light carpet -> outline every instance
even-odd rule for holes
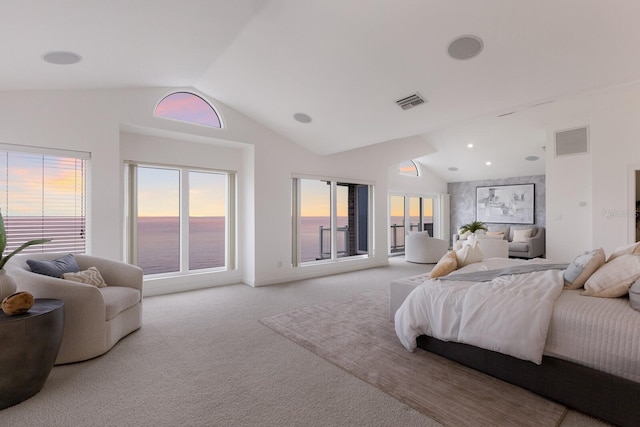
[[[262,319],[263,324],[359,378],[373,385],[413,408],[445,425],[453,426],[468,425],[488,425],[555,426],[559,424],[567,410],[564,406],[436,355],[421,350],[411,353],[403,348],[396,337],[393,325],[388,319],[388,293],[377,291],[362,294],[343,301],[327,303],[300,309],[284,314]]]

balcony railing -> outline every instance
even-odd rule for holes
[[[403,253],[405,249],[405,224],[392,224],[390,227],[390,253]],[[433,223],[423,223],[423,230],[428,231],[430,236],[433,236]],[[419,230],[420,223],[409,223],[409,232]]]
[[[346,226],[336,228],[336,247],[337,257],[346,257],[349,253],[349,229],[347,224]],[[319,231],[320,259],[331,259],[331,228],[329,227],[319,226]]]

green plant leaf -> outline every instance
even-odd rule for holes
[[[40,244],[44,244],[53,240],[49,238],[47,239],[35,239],[27,242],[23,244],[12,252],[5,256],[0,259],[0,269],[2,269],[8,260],[21,251],[30,246]],[[2,233],[5,238],[6,241],[5,233]]]
[[[0,213],[0,256],[5,252],[7,242],[5,229],[4,222],[1,212]]]

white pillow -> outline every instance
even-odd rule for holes
[[[530,229],[514,229],[513,232],[514,232],[513,237],[513,242],[517,242],[526,243],[531,236],[532,232],[532,229],[528,228]]]
[[[472,232],[468,231],[465,232],[459,235],[459,240],[464,240],[466,239],[473,234]]]
[[[599,247],[599,249],[579,255],[570,263],[564,273],[564,277],[565,289],[580,289],[584,284],[595,271],[605,263],[606,257],[603,249]]]
[[[456,257],[458,269],[470,264],[482,261],[484,256],[482,252],[478,246],[478,242],[474,241],[473,243],[465,245],[460,249],[456,251]]]
[[[625,254],[607,262],[595,271],[587,281],[584,286],[585,290],[582,295],[590,296],[616,298],[627,294],[630,287],[640,276],[640,256],[632,254]]]

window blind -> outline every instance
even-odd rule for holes
[[[27,248],[24,252],[57,252],[84,253],[86,248],[86,159],[65,154],[58,155],[47,153],[0,151],[0,208],[3,216],[7,238],[6,254],[15,249],[28,240],[44,238],[52,238],[52,242]]]

